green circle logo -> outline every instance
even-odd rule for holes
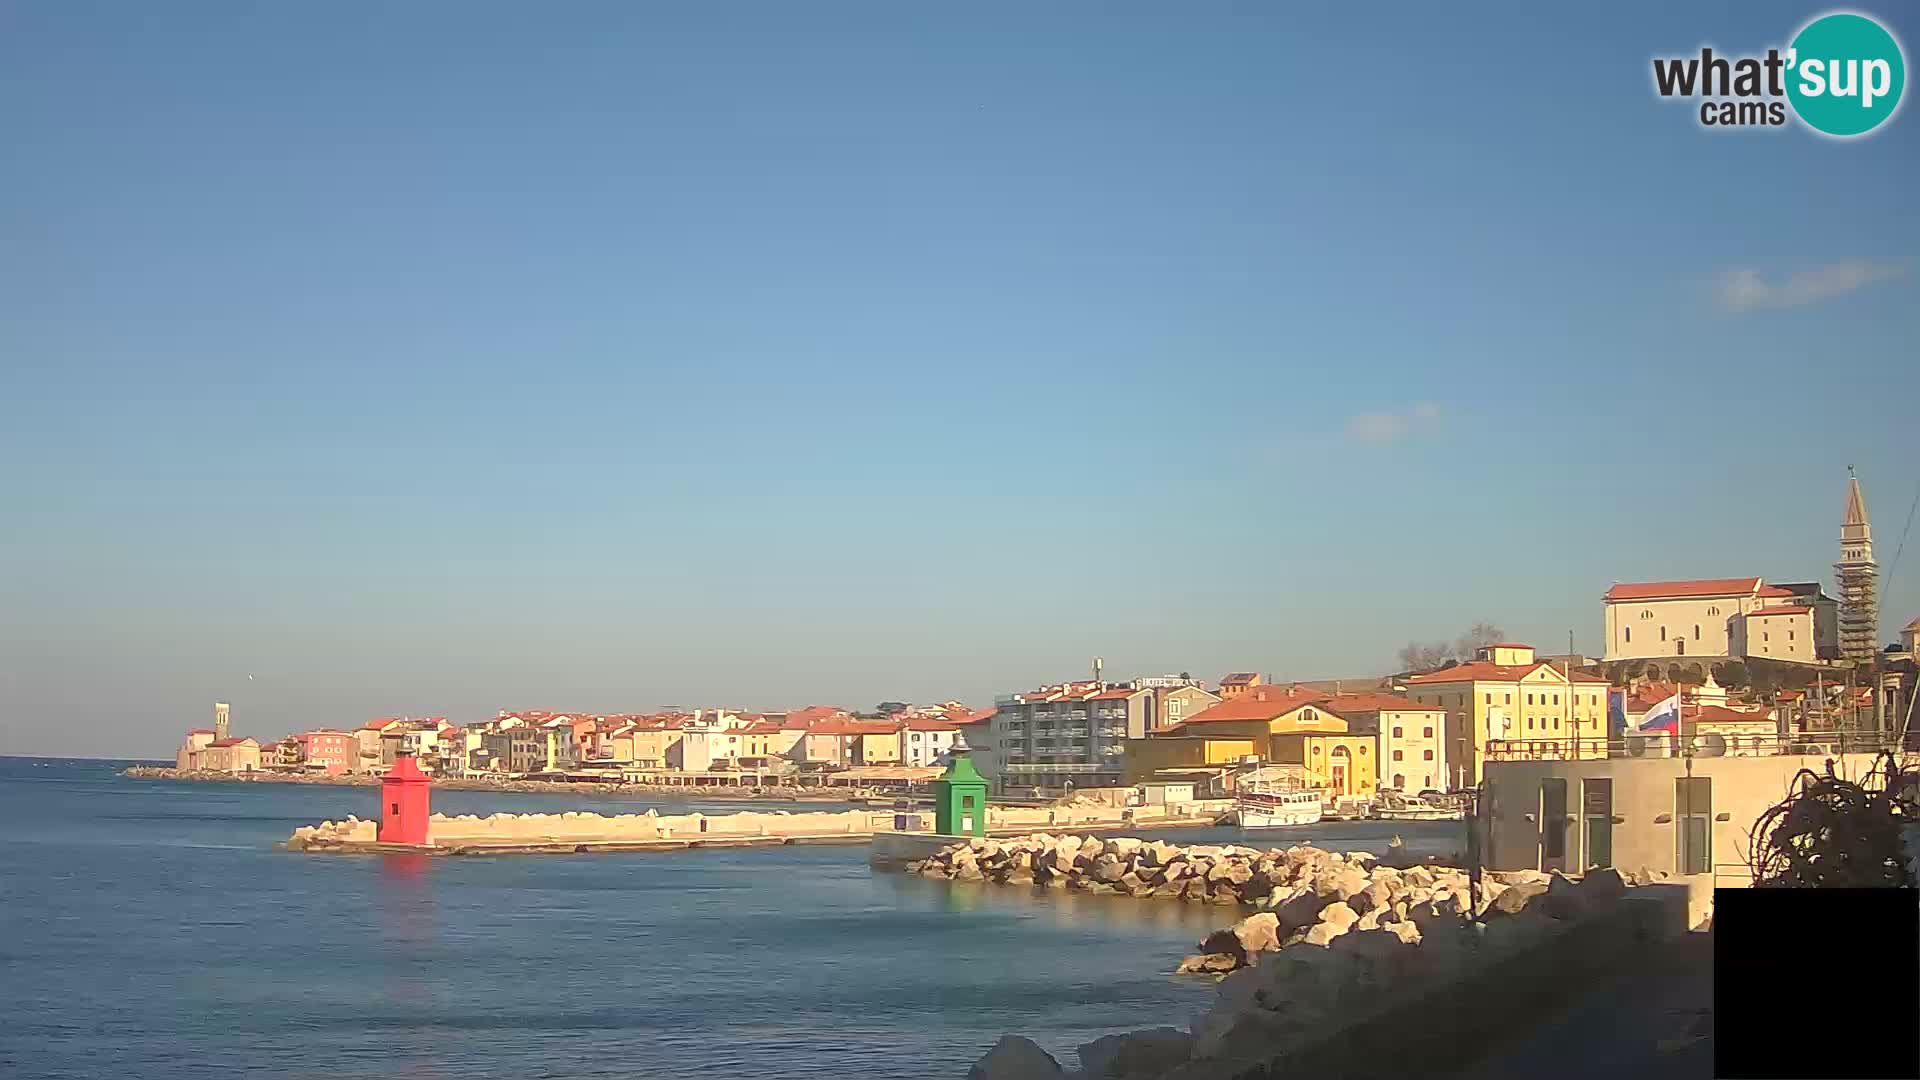
[[[1819,17],[1801,30],[1790,45],[1787,95],[1798,117],[1814,129],[1831,136],[1850,137],[1869,132],[1894,115],[1904,90],[1904,57],[1897,40],[1877,22],[1859,14],[1839,13]]]

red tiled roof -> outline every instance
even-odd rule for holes
[[[1323,701],[1323,707],[1337,714],[1348,712],[1405,711],[1444,713],[1445,709],[1439,706],[1419,703],[1399,695],[1380,693],[1349,693],[1335,695]]]
[[[763,720],[749,725],[741,730],[744,734],[777,734],[783,730],[781,723]]]
[[[1249,684],[1260,677],[1258,673],[1246,672],[1239,672],[1226,674],[1220,680],[1220,686]]]
[[[1270,720],[1306,705],[1322,702],[1331,696],[1322,692],[1305,689],[1295,693],[1285,687],[1271,686],[1255,686],[1236,698],[1215,703],[1187,718],[1183,724],[1254,720]]]
[[[1752,595],[1762,585],[1759,577],[1614,584],[1604,596],[1604,600],[1613,601],[1695,598]]]
[[[243,737],[239,738],[231,738],[216,740],[208,745],[212,747],[234,747],[250,743],[258,745],[257,741],[249,737]]]
[[[900,730],[890,721],[865,721],[849,719],[822,720],[808,729],[809,734],[834,735],[839,736],[893,734]]]
[[[1087,700],[1125,700],[1147,692],[1143,690],[1120,688],[1114,688],[1089,695]]]
[[[1777,598],[1790,597],[1798,595],[1792,590],[1772,585],[1763,585],[1758,591],[1758,595],[1763,598]]]
[[[1489,661],[1476,661],[1424,674],[1409,676],[1406,681],[1410,684],[1447,684],[1472,681],[1515,682],[1542,667],[1553,667],[1544,661],[1514,665],[1495,664]],[[1576,683],[1608,683],[1606,678],[1575,670],[1569,679]]]
[[[954,721],[957,725],[970,725],[982,723],[997,715],[997,708],[991,707],[972,713],[965,717]]]
[[[952,722],[922,717],[912,717],[903,722],[906,730],[935,732],[944,731],[955,731],[959,730],[958,726]]]
[[[1761,617],[1779,615],[1802,615],[1811,614],[1813,610],[1810,606],[1798,606],[1789,605],[1759,608],[1748,613],[1748,617]]]

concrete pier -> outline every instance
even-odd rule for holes
[[[718,815],[602,814],[586,812],[551,814],[431,815],[425,845],[381,843],[376,822],[353,819],[297,828],[284,845],[288,850],[322,853],[376,853],[412,851],[449,855],[556,854],[669,851],[714,847],[745,847],[832,843],[867,843],[886,836],[910,844],[930,834],[931,815],[871,810],[825,812],[744,812]],[[1080,833],[1212,824],[1212,810],[1194,816],[1188,808],[993,808],[990,813],[989,835],[1025,835],[1044,822]],[[911,860],[876,857],[876,865],[891,866]]]

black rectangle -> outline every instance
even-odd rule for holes
[[[1900,889],[1759,889],[1715,889],[1712,930],[1714,937],[1714,1076],[1728,1080],[1855,1078],[1870,1080],[1920,1078],[1920,899],[1920,891]]]

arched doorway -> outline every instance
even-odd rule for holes
[[[1330,758],[1330,790],[1335,797],[1350,795],[1351,761],[1348,749],[1343,746],[1336,746],[1332,751]]]

